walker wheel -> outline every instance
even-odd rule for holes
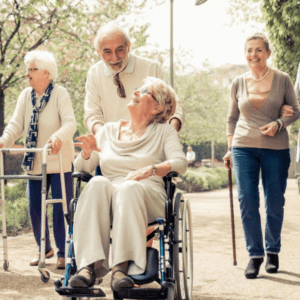
[[[46,277],[41,271],[41,280],[45,283],[49,281],[50,277],[50,273],[48,271],[44,271],[46,275]]]
[[[8,261],[4,261],[3,265],[3,269],[6,271],[7,271],[9,266],[9,262]]]

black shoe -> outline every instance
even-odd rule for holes
[[[246,269],[245,270],[245,277],[248,279],[252,279],[256,278],[259,273],[259,270],[262,263],[264,259],[262,258],[251,258]]]
[[[279,261],[278,254],[267,253],[267,259],[266,263],[265,268],[268,273],[277,273],[279,266]]]

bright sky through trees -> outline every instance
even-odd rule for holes
[[[195,6],[195,0],[174,0],[174,48],[175,56],[180,54],[180,48],[184,49],[190,53],[190,57],[185,57],[198,68],[202,69],[202,64],[206,59],[213,66],[219,66],[227,63],[234,64],[245,64],[244,53],[244,44],[247,36],[257,32],[261,32],[264,28],[264,24],[242,24],[230,26],[232,19],[228,12],[231,4],[229,0],[210,0],[199,6]],[[148,41],[152,44],[157,44],[157,46],[163,49],[169,49],[170,41],[170,1],[166,0],[164,4],[148,11],[147,17],[151,25],[148,32],[150,36]]]

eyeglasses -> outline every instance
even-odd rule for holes
[[[113,80],[114,84],[118,86],[117,91],[118,95],[122,98],[126,98],[126,95],[124,87],[119,78],[119,73],[118,73],[114,76]]]
[[[38,68],[29,68],[28,70],[27,68],[27,73],[30,73],[34,71],[39,70]]]
[[[136,88],[135,91],[139,91],[140,95],[144,95],[147,94],[151,96],[157,103],[159,103],[155,96],[152,94],[151,94],[149,90],[145,88],[141,89],[142,88]]]

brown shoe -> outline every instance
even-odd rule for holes
[[[39,264],[40,258],[40,253],[38,253],[38,255],[31,260],[30,265],[31,266],[37,266]],[[51,250],[45,254],[45,258],[48,259],[52,258],[54,255],[54,251],[52,247]]]
[[[82,268],[70,279],[69,284],[72,287],[82,287],[80,288],[86,287],[90,287],[94,285],[95,283],[96,277],[93,269],[87,266]]]
[[[65,269],[65,258],[63,257],[59,257],[57,258],[56,269]]]

